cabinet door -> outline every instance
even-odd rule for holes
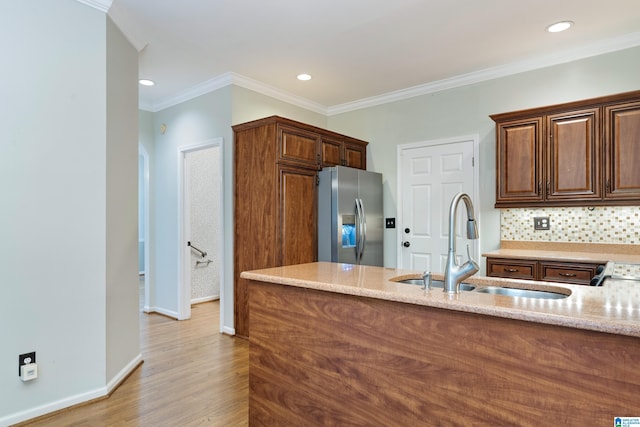
[[[282,165],[278,165],[279,187],[278,197],[279,203],[278,238],[279,265],[290,265],[317,261],[317,172],[313,170]]]
[[[597,108],[547,116],[547,130],[548,134],[547,149],[547,169],[545,198],[550,201],[563,200],[588,200],[601,198],[601,142],[599,126],[600,120],[600,109]]]
[[[346,166],[366,170],[366,147],[362,145],[345,142],[344,147],[344,160],[343,164]]]
[[[329,167],[339,165],[343,165],[343,142],[338,140],[332,139],[326,137],[322,137],[322,167]]]
[[[640,155],[640,102],[634,102],[605,107],[605,166],[606,170],[605,189],[605,199],[640,199],[640,169],[639,165]]]
[[[505,122],[497,124],[497,184],[496,207],[500,207],[501,203],[518,202],[533,202],[542,200],[541,184],[542,180],[542,129],[543,121],[541,116],[531,119]]]
[[[278,161],[280,161],[310,167],[319,168],[320,162],[320,135],[315,133],[280,124],[278,126]]]

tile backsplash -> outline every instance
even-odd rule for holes
[[[608,206],[601,207],[523,208],[501,209],[501,240],[591,243],[622,244],[640,244],[640,206]],[[549,217],[550,223],[550,230],[534,230],[533,217]]]

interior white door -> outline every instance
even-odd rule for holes
[[[474,156],[474,138],[465,137],[441,142],[426,142],[422,144],[413,144],[399,150],[401,217],[399,222],[400,258],[399,267],[406,269],[444,273],[448,248],[449,211],[452,198],[459,192],[466,192],[473,200],[475,187]],[[466,211],[463,205],[458,208],[456,234],[460,240],[466,239]],[[461,240],[457,245],[458,260],[466,251],[466,247]],[[471,254],[477,260],[477,245],[470,244]]]

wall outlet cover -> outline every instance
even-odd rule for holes
[[[19,369],[18,375],[21,376],[22,374],[22,368],[20,368],[24,365],[37,363],[36,362],[36,353],[34,352],[29,352],[31,353],[27,353],[19,355],[19,362],[18,371]]]
[[[534,229],[537,230],[550,230],[550,218],[548,217],[534,217]]]

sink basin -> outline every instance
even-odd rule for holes
[[[397,282],[402,283],[417,285],[422,286],[424,285],[422,278],[418,278],[414,279],[406,279]],[[475,289],[476,286],[465,283],[460,283],[460,291],[471,291]],[[441,280],[432,280],[432,284],[431,287],[434,288],[444,289],[444,282]]]
[[[561,293],[548,291],[511,288],[490,286],[477,290],[477,292],[497,295],[501,295],[513,297],[533,298],[542,299],[560,299],[567,298],[569,295]]]

